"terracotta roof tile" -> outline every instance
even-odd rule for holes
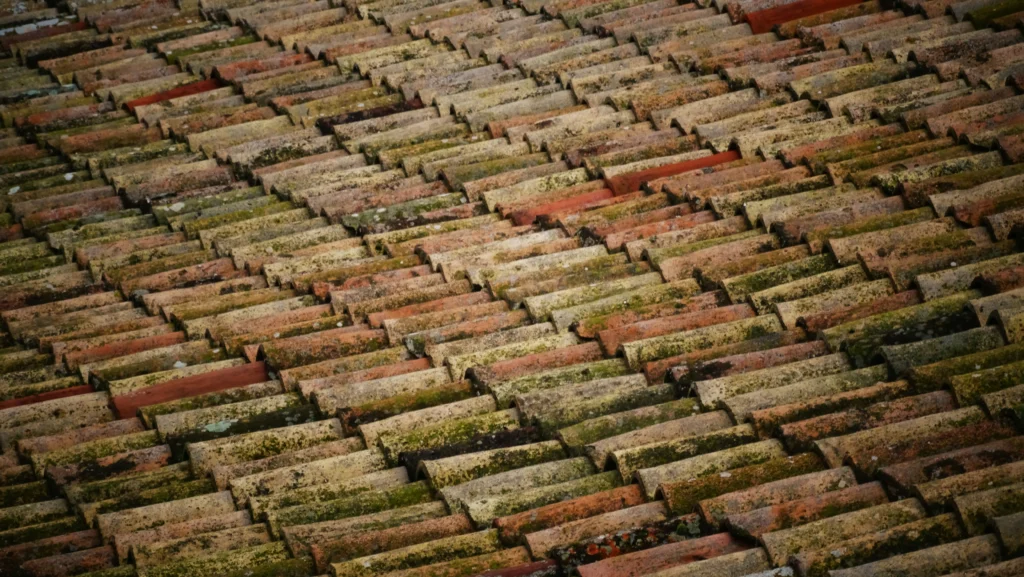
[[[953,542],[883,560],[853,568],[836,571],[836,575],[850,576],[884,570],[894,567],[913,567],[912,571],[935,571],[952,572],[969,569],[998,562],[1001,558],[994,537],[988,536]]]

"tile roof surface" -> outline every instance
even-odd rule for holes
[[[372,577],[1014,576],[1024,574],[1024,95],[1024,4],[1019,0],[380,0],[0,0],[0,575],[35,577]]]

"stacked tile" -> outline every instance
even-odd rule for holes
[[[22,3],[5,12],[3,116],[0,175],[8,189],[0,251],[2,342],[0,567],[30,575],[427,574],[740,575],[792,570],[804,575],[943,574],[989,565],[993,575],[1019,572],[1016,436],[1024,407],[1019,391],[1020,264],[1012,238],[1020,221],[1020,39],[1013,2],[932,2],[893,11],[876,2],[535,2],[261,2],[76,4],[73,14]]]

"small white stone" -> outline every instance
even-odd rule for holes
[[[183,368],[189,366],[185,363],[179,360],[174,363],[173,367],[178,369]]]
[[[17,193],[20,189],[20,186],[15,186],[11,188],[10,187],[8,194],[8,195],[12,195]]]
[[[67,173],[63,176],[66,181],[70,181],[74,179],[74,174],[72,173]]]
[[[173,204],[168,207],[171,211],[175,212],[179,212],[180,211],[185,207],[185,203],[181,202],[178,202]]]

